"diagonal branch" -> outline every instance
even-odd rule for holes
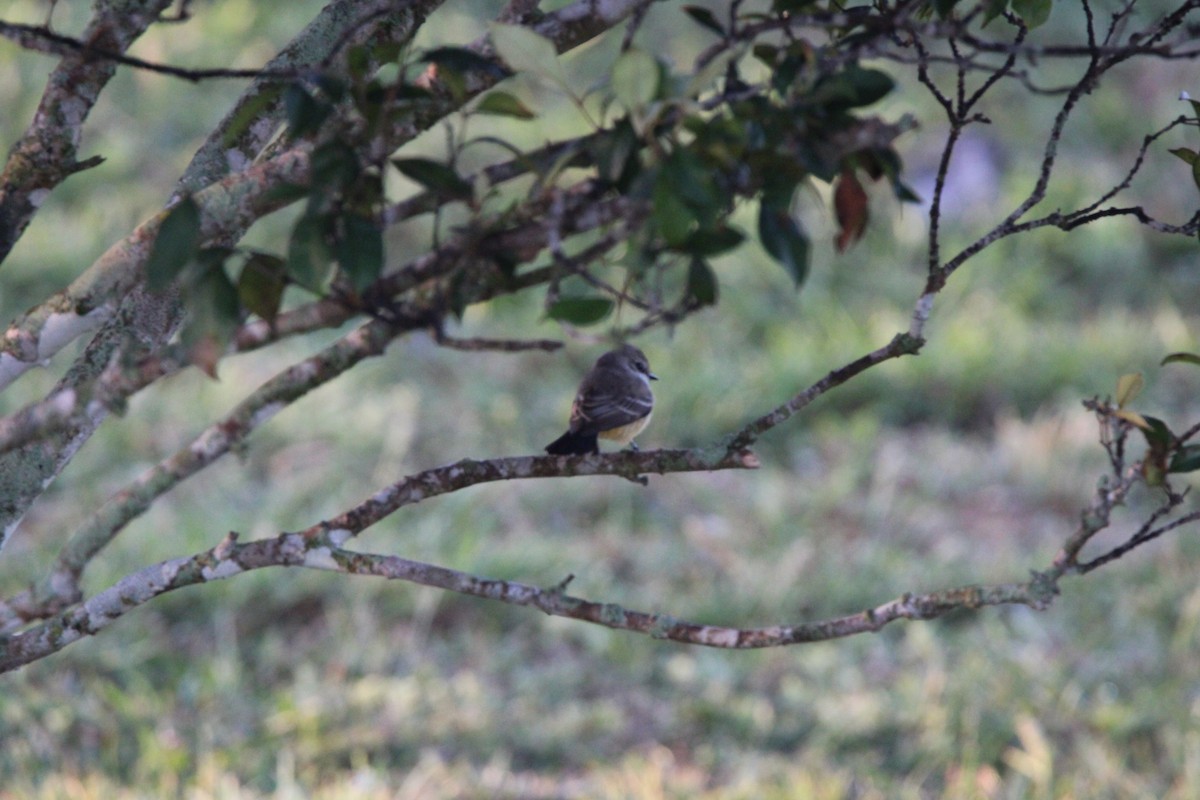
[[[32,122],[11,150],[0,176],[0,263],[4,262],[48,193],[70,175],[99,163],[96,159],[76,160],[83,127],[102,91],[116,71],[113,62],[98,62],[87,49],[101,48],[114,53],[122,53],[153,23],[172,0],[141,0],[139,9],[132,3],[117,4],[97,3],[95,13],[79,39],[84,49],[64,52],[62,60],[51,73]],[[0,22],[0,35],[8,35],[6,29],[14,25]]]

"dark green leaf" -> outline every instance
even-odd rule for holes
[[[346,60],[348,72],[356,81],[362,81],[372,69],[375,62],[369,47],[365,45],[360,44],[352,47],[347,51]]]
[[[575,296],[573,297],[562,297],[552,304],[547,311],[547,316],[552,319],[576,325],[583,326],[598,323],[607,317],[615,306],[611,299],[593,296]]]
[[[1004,12],[1008,7],[1010,0],[987,0],[984,13],[983,24],[985,26]]]
[[[293,136],[300,137],[317,130],[333,109],[328,103],[317,100],[302,84],[292,83],[284,91],[284,104],[290,130]]]
[[[1159,418],[1144,416],[1145,421],[1149,424],[1150,429],[1139,428],[1150,446],[1152,451],[1164,454],[1173,441],[1173,435],[1165,423]]]
[[[361,172],[357,156],[350,146],[338,141],[329,141],[314,149],[311,159],[312,188],[334,192],[339,191],[345,186],[354,182]]]
[[[789,54],[780,61],[777,67],[773,70],[771,80],[771,87],[780,94],[786,94],[806,64],[808,59],[804,57]]]
[[[147,282],[151,291],[161,291],[170,286],[198,250],[201,233],[200,209],[191,196],[187,195],[167,213],[160,225],[159,230],[146,261]]]
[[[322,73],[313,77],[313,83],[317,86],[328,101],[335,103],[340,101],[345,95],[347,87],[344,81],[331,75]]]
[[[1183,473],[1195,471],[1200,469],[1200,445],[1189,445],[1183,447],[1176,451],[1170,463],[1167,471],[1170,473]]]
[[[267,253],[255,252],[248,257],[243,265],[237,284],[238,295],[241,305],[248,311],[268,321],[273,321],[278,312],[286,284],[285,263],[280,257]]]
[[[326,240],[328,221],[324,218],[305,215],[298,220],[293,230],[289,244],[286,264],[288,276],[297,283],[313,291],[323,291],[332,275],[331,264],[331,257]]]
[[[510,93],[501,91],[493,91],[484,97],[482,101],[476,106],[475,110],[480,113],[512,117],[525,120],[536,118],[536,114],[519,99]]]
[[[701,306],[714,305],[718,298],[718,286],[716,276],[711,266],[704,260],[700,258],[693,258],[690,262],[686,289],[688,297]]]
[[[361,291],[375,281],[382,271],[384,260],[384,249],[382,231],[373,219],[351,213],[341,220],[342,231],[335,245],[335,253],[339,263],[349,278],[355,290]]]
[[[656,229],[670,247],[682,247],[697,228],[698,221],[695,213],[685,201],[680,191],[669,181],[659,180],[655,184],[652,194],[652,218]]]
[[[851,65],[841,72],[819,82],[814,89],[809,102],[821,105],[828,105],[837,108],[851,108],[869,105],[883,98],[894,88],[894,81],[888,74],[879,70],[862,68],[856,65]]]
[[[755,44],[752,50],[753,55],[767,66],[773,69],[776,65],[778,61],[780,48],[773,44]]]
[[[600,138],[592,145],[593,157],[600,178],[622,189],[627,188],[629,183],[636,174],[639,163],[637,156],[639,142],[636,133],[626,117],[616,124],[608,135]]]
[[[468,200],[474,195],[471,185],[464,180],[448,165],[427,159],[419,158],[405,158],[391,161],[400,172],[440,196],[451,199]]]
[[[801,11],[814,4],[815,0],[774,0],[772,7],[774,11],[779,12],[795,13]]]
[[[181,342],[188,348],[191,361],[212,377],[216,378],[216,366],[240,324],[240,306],[238,293],[223,269],[219,267],[198,272],[187,288],[187,315],[180,333]]]
[[[1200,365],[1200,354],[1189,353],[1185,352],[1178,352],[1167,355],[1161,362],[1161,365],[1166,365],[1172,363],[1187,363],[1195,365]]]
[[[1012,9],[1025,23],[1031,29],[1039,27],[1047,21],[1052,9],[1052,0],[1012,0]]]
[[[689,5],[685,5],[681,9],[692,18],[697,23],[715,33],[719,36],[724,36],[725,30],[710,10],[699,6]]]
[[[264,201],[270,205],[286,206],[297,200],[307,197],[310,192],[309,187],[293,183],[281,183],[271,187],[265,192],[263,197]]]
[[[730,198],[718,191],[711,171],[691,150],[680,147],[673,151],[659,168],[652,191],[653,210],[656,227],[670,247],[680,247],[696,230],[715,227],[727,209]]]
[[[700,257],[709,257],[721,254],[737,247],[744,241],[745,235],[735,229],[727,227],[712,229],[704,229],[698,230],[679,246],[675,248],[681,252]]]
[[[1188,148],[1175,148],[1168,151],[1189,165],[1194,165],[1200,156],[1200,154]]]
[[[781,264],[792,278],[798,288],[802,285],[807,276],[809,268],[809,240],[792,217],[786,210],[764,204],[760,206],[759,221],[759,236],[765,250]]]
[[[934,0],[934,8],[939,17],[944,19],[949,16],[955,6],[961,0]]]
[[[463,75],[473,72],[478,72],[499,78],[507,77],[513,73],[497,62],[482,56],[470,50],[457,47],[439,47],[427,51],[422,58],[424,62],[435,64],[440,68],[450,70]]]
[[[920,202],[920,197],[899,178],[902,172],[902,163],[897,153],[889,148],[871,151],[870,155],[873,167],[881,171],[883,175],[888,177],[894,193],[897,199],[903,202],[911,202],[916,203]]]

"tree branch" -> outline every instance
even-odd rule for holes
[[[86,50],[101,48],[117,53],[123,52],[152,24],[172,0],[132,0],[124,3],[97,3],[80,41],[83,49],[62,52],[63,58],[51,73],[32,122],[11,150],[0,177],[0,265],[4,262],[48,193],[70,175],[99,163],[98,159],[76,160],[83,127],[103,89],[116,71],[113,63],[96,63]],[[0,21],[0,35],[9,36],[9,28],[29,28]]]
[[[728,649],[753,649],[822,641],[868,632],[876,632],[896,619],[929,620],[954,610],[1017,603],[1040,609],[1046,609],[1057,589],[1036,576],[1027,583],[964,587],[917,595],[907,594],[860,613],[807,623],[756,628],[732,628],[689,622],[667,614],[629,610],[613,603],[589,601],[563,592],[570,579],[548,590],[512,581],[485,578],[442,567],[399,557],[350,551],[340,547],[341,532],[333,531],[326,536],[312,537],[288,532],[272,538],[239,545],[232,533],[216,547],[191,557],[174,559],[139,570],[78,606],[42,624],[9,636],[0,636],[0,674],[45,657],[87,636],[96,634],[133,609],[169,591],[270,567],[299,567],[400,580],[510,604],[537,608],[545,613],[688,644]]]

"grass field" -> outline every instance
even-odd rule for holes
[[[629,798],[930,800],[1200,798],[1200,536],[1185,528],[1089,576],[1068,581],[1050,610],[990,609],[923,623],[895,623],[874,636],[760,652],[728,652],[683,646],[400,583],[288,570],[263,571],[162,597],[92,638],[0,679],[0,798]],[[547,587],[573,573],[572,594],[696,621],[749,627],[853,613],[908,592],[1022,579],[1051,560],[1104,471],[1096,424],[1078,401],[1112,392],[1121,373],[1143,370],[1149,385],[1138,407],[1182,427],[1196,419],[1200,371],[1156,365],[1167,352],[1196,349],[1197,251],[1120,223],[1002,242],[958,274],[935,308],[924,353],[876,369],[826,397],[759,443],[760,471],[654,477],[646,489],[615,478],[556,479],[479,487],[407,508],[366,532],[354,546]],[[280,414],[245,449],[176,489],[127,530],[87,573],[87,590],[100,590],[137,567],[212,547],[231,529],[253,538],[311,525],[412,472],[464,458],[534,453],[562,431],[575,381],[603,346],[574,339],[563,354],[461,354],[416,335]],[[817,246],[813,274],[801,293],[752,245],[717,263],[722,304],[674,330],[639,339],[660,378],[654,423],[639,440],[643,448],[707,444],[902,330],[923,280],[923,216],[875,193],[868,238],[843,258],[831,253],[832,222],[811,197],[805,214]],[[0,558],[0,596],[25,587],[85,516],[128,481],[178,448],[278,369],[320,346],[316,338],[224,361],[219,382],[189,370],[136,397],[125,415],[106,424],[31,512]],[[97,202],[106,185],[138,170],[137,141],[121,141],[123,104],[103,110],[111,173],[84,173],[37,220],[6,267],[8,317],[85,263],[161,200],[180,164],[158,163],[124,206]],[[1123,171],[1130,149],[1099,139],[1133,123],[1098,95],[1089,145],[1068,152],[1053,202],[1070,204]],[[469,311],[460,334],[559,336],[532,295]],[[990,209],[1021,190],[1020,144],[1006,143],[1004,180],[962,206],[947,235],[966,238]],[[72,352],[0,397],[4,413],[48,390]],[[1120,543],[1155,500],[1143,492],[1095,547]],[[919,188],[934,153],[924,138],[904,150]],[[170,98],[161,84],[138,77],[123,94],[165,104]],[[264,52],[291,28],[273,17],[253,45]],[[155,145],[182,158],[195,131]]]

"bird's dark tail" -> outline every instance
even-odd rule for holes
[[[554,455],[569,455],[594,454],[599,452],[597,434],[576,433],[568,431],[560,437],[545,447],[545,452]]]

